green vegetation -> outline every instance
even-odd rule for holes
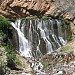
[[[3,35],[3,42],[7,44],[8,38],[8,30],[9,30],[11,25],[10,24],[8,20],[3,16],[0,15],[0,32],[2,37]]]
[[[35,16],[33,17],[29,17],[21,18],[21,20],[33,20],[38,18]]]
[[[11,68],[12,69],[16,68],[15,67],[15,63],[16,55],[12,48],[8,45],[7,44],[6,49],[7,55],[6,53],[7,59],[7,66]]]
[[[17,64],[18,65],[21,66],[20,60],[19,59],[16,55],[16,53],[13,49],[9,43],[6,47],[6,50],[7,54],[6,53],[7,59],[7,66],[12,69],[16,69]]]
[[[70,22],[69,21],[64,19],[63,21],[62,19],[62,25],[61,23],[63,33],[64,39],[68,40],[66,41],[71,41],[72,40],[71,36],[72,38],[71,34],[72,35],[70,24]]]
[[[10,25],[10,24],[6,18],[4,16],[0,15],[0,25],[5,25],[6,26]]]
[[[70,46],[67,45],[67,46],[62,47],[62,49],[64,53],[67,53],[72,50],[69,49],[71,49]]]
[[[8,38],[9,40],[11,36],[12,38],[11,32],[12,34],[11,26],[9,22],[4,16],[0,16],[0,36],[2,39],[2,43],[1,44],[5,49],[7,60],[6,58],[7,62],[7,66],[12,69],[15,69],[16,68],[16,64],[19,64],[19,59],[17,58],[16,57],[16,53],[14,49],[13,51],[13,48],[10,44],[8,40]],[[14,61],[17,59],[18,61]]]
[[[10,26],[10,24],[8,20],[3,16],[0,15],[0,31],[1,29],[4,34],[7,34],[7,31]]]
[[[45,61],[43,65],[44,67],[45,70],[50,64],[50,62],[46,61],[46,63]]]
[[[72,44],[74,42],[74,38],[73,40],[69,41],[67,45],[63,46],[60,50],[64,51],[61,53],[71,53],[69,52],[73,51]]]
[[[50,17],[44,16],[40,19],[46,20],[52,18]]]
[[[22,66],[21,61],[20,61],[18,56],[16,54],[15,62],[17,66]]]

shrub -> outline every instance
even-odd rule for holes
[[[10,24],[6,18],[4,16],[0,15],[0,25],[4,25],[9,26]]]
[[[6,54],[7,58],[7,66],[12,69],[15,69],[15,64],[16,54],[12,49],[10,45],[6,46],[6,48],[7,56]]]
[[[7,19],[3,16],[0,15],[0,32],[2,33],[3,39],[3,44],[6,45],[7,45],[8,39],[8,38],[12,37],[12,32],[11,34],[12,30],[11,29],[10,30],[11,26],[8,20],[9,19]]]
[[[7,34],[7,31],[10,26],[10,24],[8,20],[3,16],[0,15],[0,31],[1,29],[4,34]]]

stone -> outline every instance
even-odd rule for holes
[[[63,75],[63,71],[60,71],[56,74],[60,75]]]
[[[43,0],[36,0],[38,1],[31,0],[27,1],[23,0],[5,0],[1,2],[0,7],[0,14],[4,15],[5,17],[12,18],[17,18],[21,17],[19,18],[24,17],[24,15],[29,17],[30,15],[34,16],[35,13],[35,16],[41,16],[39,15],[49,16],[58,17],[56,16],[61,17],[62,17],[69,20],[73,20],[75,16],[75,6],[74,5],[75,1],[71,0],[67,0],[69,1],[65,0],[61,1],[63,0],[49,0],[51,1]],[[10,11],[9,9],[12,9],[10,10],[14,12],[14,17],[13,15]],[[20,10],[23,9],[23,11]],[[26,13],[29,12],[29,14]],[[75,25],[75,22],[74,23]]]
[[[73,75],[75,75],[75,72],[73,72]]]
[[[31,75],[31,74],[23,72],[22,73],[21,75]]]
[[[74,18],[73,23],[75,26],[75,20]]]

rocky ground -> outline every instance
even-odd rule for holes
[[[38,58],[41,63],[42,61],[42,63],[44,66],[43,72],[46,72],[43,74],[39,74],[42,75],[60,75],[58,74],[63,75],[75,75],[75,38],[73,38],[73,40],[69,42],[67,42],[69,43],[61,48],[59,48],[61,49],[53,52],[53,53],[46,55],[42,56],[39,58]],[[18,67],[16,68],[19,68],[19,70],[15,70],[7,69],[11,72],[10,73],[9,75],[35,75],[33,72],[33,71],[30,64],[26,58],[25,60],[25,58],[18,55],[17,54],[17,59],[18,57],[21,64],[16,66]],[[0,65],[2,63],[6,63],[6,55],[5,48],[1,45],[2,41],[2,36],[0,36]],[[66,64],[65,59],[65,55],[68,54],[69,56],[69,60],[68,64]],[[70,54],[73,52],[73,55]],[[4,64],[3,65],[4,67]]]
[[[29,0],[27,3],[26,0],[1,0],[0,3],[0,15],[3,15],[8,18],[13,19],[19,18],[30,17],[36,17],[49,16],[54,18],[58,18],[58,19],[62,17],[63,19],[67,19],[69,20],[71,24],[71,28],[72,34],[75,34],[75,0],[48,0],[50,1],[46,0],[39,0],[35,1],[33,0]],[[41,61],[44,66],[44,67],[43,71],[47,74],[42,74],[45,75],[60,75],[58,74],[63,75],[75,75],[75,37],[72,41],[68,42],[68,44],[60,49],[60,50],[54,52],[48,55],[41,56],[39,59],[38,57],[39,61]],[[18,55],[17,54],[17,58],[19,58],[19,60],[21,64],[22,65],[17,65],[17,67],[21,70],[10,70],[9,68],[10,74],[11,75],[33,75],[33,72],[29,62],[25,58]],[[3,46],[1,46],[2,38],[0,35],[0,64],[4,63],[3,64],[3,67],[5,62],[6,64],[6,54],[5,50]],[[65,62],[65,55],[68,54],[69,56],[69,61],[67,65]],[[71,53],[72,51],[74,56],[71,56],[70,52]],[[6,74],[8,75],[8,73]]]
[[[61,48],[60,49],[60,50],[54,52],[48,55],[43,56],[43,58],[40,58],[40,60],[43,64],[44,66],[44,70],[46,73],[46,75],[75,75],[75,38],[66,45]],[[68,63],[66,63],[66,57],[64,56],[68,55],[69,57]],[[72,52],[73,52],[73,53],[72,54]]]
[[[46,73],[40,74],[37,75],[60,75],[58,74],[63,75],[75,75],[75,38],[73,38],[73,40],[69,42],[67,42],[69,43],[61,48],[59,48],[61,49],[53,52],[53,53],[42,56],[36,60],[39,60],[41,63],[42,61],[42,63],[44,66],[43,71],[41,71]],[[35,75],[33,72],[33,71],[29,62],[27,59],[18,55],[17,54],[17,58],[19,58],[19,60],[20,64],[16,66],[18,67],[16,68],[19,68],[19,70],[13,70],[9,69],[7,70],[11,73],[8,75]],[[6,63],[6,54],[5,50],[3,46],[1,46],[2,37],[0,35],[0,61],[1,59],[0,63],[2,60],[2,63]],[[68,54],[69,56],[69,60],[68,64],[66,64],[65,59],[65,55]]]
[[[0,34],[0,75],[34,75],[32,68],[31,69],[29,61],[25,58],[17,54],[16,53],[16,58],[15,62],[17,62],[16,67],[18,69],[12,70],[11,69],[7,67],[7,56],[6,55],[7,53],[4,46],[2,45],[3,37],[1,32]],[[2,71],[2,72],[1,73],[1,71]],[[4,73],[3,74],[3,72],[4,72]]]

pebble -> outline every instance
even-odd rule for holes
[[[31,75],[31,74],[23,72],[21,75]]]
[[[63,74],[63,71],[60,71],[56,74],[61,74],[59,75]]]

